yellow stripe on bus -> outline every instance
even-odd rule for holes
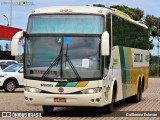
[[[75,86],[78,87],[84,87],[90,82],[88,81],[83,81],[81,82],[77,82],[79,83]]]

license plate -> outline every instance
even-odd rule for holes
[[[66,102],[68,100],[65,98],[54,98],[54,102]]]

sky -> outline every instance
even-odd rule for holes
[[[12,0],[13,3],[12,10],[12,27],[15,27],[23,29],[25,32],[26,30],[29,13],[30,15],[31,11],[37,8],[45,7],[50,6],[69,6],[67,5],[74,6],[81,6],[97,4],[103,4],[107,7],[111,6],[112,5],[125,5],[129,7],[135,8],[139,8],[143,10],[144,10],[145,15],[149,14],[153,15],[157,17],[160,17],[160,1],[158,0]],[[8,18],[10,24],[10,2],[11,0],[0,0],[0,25],[6,25],[8,24],[7,19],[2,15],[6,15]],[[157,47],[156,47],[153,48],[155,49],[151,50],[151,54],[156,55],[157,55]],[[22,54],[23,52],[22,44],[20,42],[19,47],[19,54]],[[3,40],[0,42],[1,46],[2,44],[4,47],[7,42],[9,45],[9,41]],[[17,4],[20,2],[22,1],[28,4],[21,5],[23,4],[19,5]],[[157,46],[158,42],[156,39],[152,42]]]

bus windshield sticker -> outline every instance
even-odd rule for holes
[[[89,68],[89,59],[82,59],[82,67],[87,68]]]
[[[57,40],[57,44],[60,45],[61,45],[62,39],[60,36]]]
[[[64,37],[64,44],[70,44],[71,40],[71,38],[69,37]]]

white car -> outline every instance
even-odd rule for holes
[[[14,92],[16,88],[23,87],[24,83],[23,70],[23,64],[21,63],[16,63],[18,64],[13,64],[4,69],[1,73],[0,71],[0,88],[5,90],[7,92]]]

